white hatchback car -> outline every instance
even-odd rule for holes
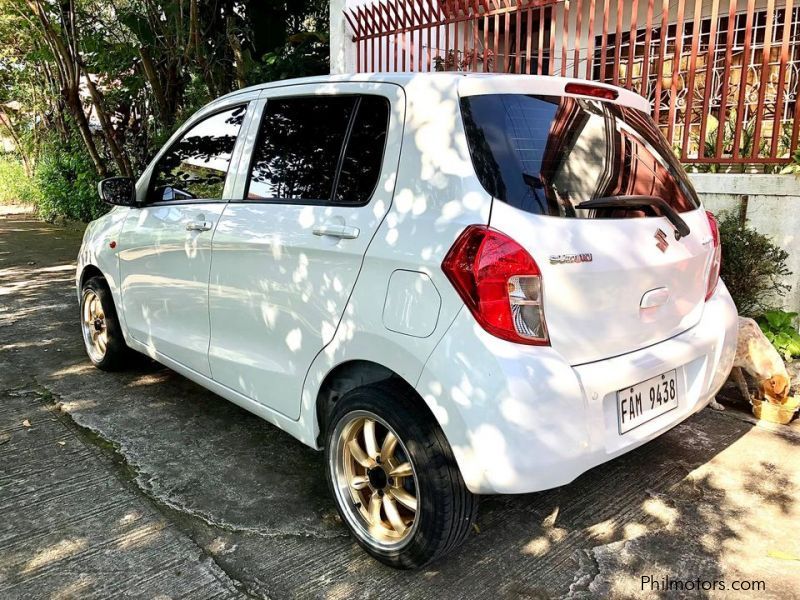
[[[87,227],[77,272],[84,341],[91,361],[103,370],[125,367],[129,348],[149,356],[325,452],[329,483],[343,521],[368,553],[395,567],[418,567],[454,548],[470,530],[480,494],[532,492],[566,484],[582,473],[660,435],[705,406],[722,385],[732,364],[737,334],[736,309],[719,275],[721,252],[716,222],[703,208],[641,97],[622,89],[559,77],[443,74],[334,76],[280,82],[231,93],[206,106],[181,127],[136,182],[117,177],[100,183],[101,197],[118,207]]]

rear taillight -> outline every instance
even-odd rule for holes
[[[617,90],[591,84],[574,82],[566,84],[565,89],[566,93],[600,98],[608,100],[616,100],[619,94]]]
[[[541,273],[534,259],[517,243],[507,236],[486,226],[469,226],[458,238],[442,263],[442,269],[478,322],[486,331],[502,339],[530,345],[550,345],[543,311]]]
[[[718,224],[716,219],[711,212],[707,211],[706,212],[713,240],[713,251],[707,277],[707,287],[705,301],[709,300],[714,293],[719,281],[720,275],[722,254],[721,243]]]

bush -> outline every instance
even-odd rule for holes
[[[777,246],[765,235],[746,225],[742,226],[737,215],[726,210],[718,215],[723,254],[721,276],[725,282],[741,315],[755,317],[779,307],[781,298],[792,288],[783,282],[792,273],[785,264],[789,254]]]
[[[24,168],[21,162],[10,155],[6,156],[0,156],[0,204],[36,204],[39,198],[37,188],[34,181],[26,175]]]
[[[40,216],[49,222],[59,218],[88,222],[104,214],[109,209],[100,201],[97,191],[98,176],[90,158],[86,154],[82,147],[72,147],[54,142],[45,148],[36,169],[35,181],[38,188],[39,198],[37,205]]]

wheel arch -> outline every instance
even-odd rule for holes
[[[408,394],[412,401],[431,418],[435,420],[433,414],[425,401],[416,390],[406,379],[390,368],[376,362],[364,359],[351,359],[338,364],[327,373],[318,389],[315,406],[315,414],[318,427],[318,431],[316,441],[319,448],[323,446],[330,416],[337,401],[348,392],[361,387],[383,381],[389,382]]]
[[[105,286],[110,293],[116,315],[124,338],[126,343],[130,343],[129,333],[122,308],[122,299],[114,275],[103,270],[95,261],[85,263],[80,270],[80,275],[77,280],[77,290],[79,302],[83,287],[88,280],[95,277],[101,278]]]
[[[100,269],[100,268],[93,264],[86,264],[81,273],[79,283],[79,290],[81,290],[86,282],[91,278],[96,277],[102,277],[107,286],[109,284],[105,275]]]

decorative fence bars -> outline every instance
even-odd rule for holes
[[[800,77],[800,0],[747,0],[558,0],[370,0],[365,4],[344,9],[356,47],[356,68],[358,72],[447,70],[561,75],[607,82],[633,89],[650,100],[654,117],[683,162],[722,164],[787,163],[798,144],[798,81]]]

